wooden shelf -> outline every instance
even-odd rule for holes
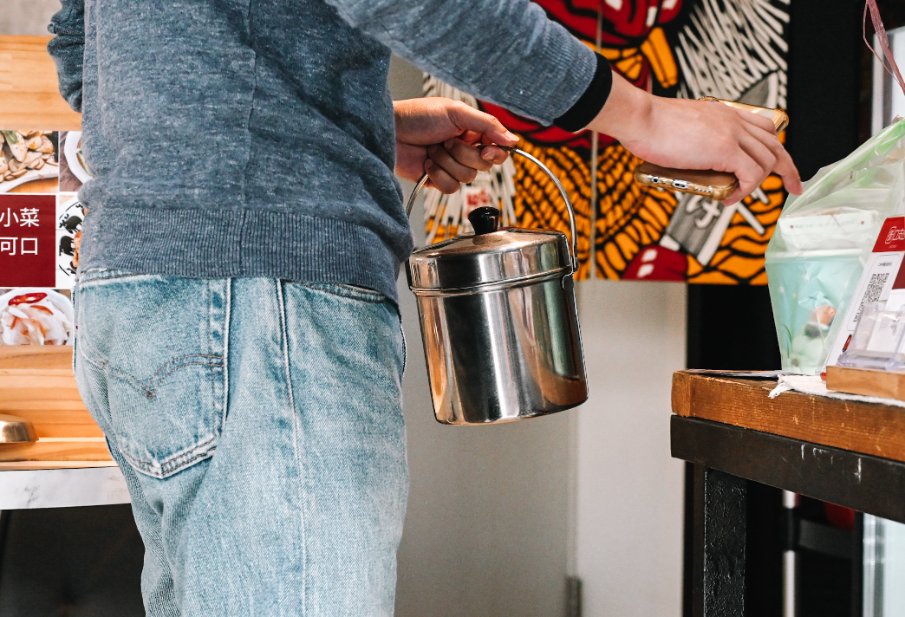
[[[0,348],[0,413],[9,414],[32,422],[39,440],[31,444],[0,444],[0,461],[109,461],[110,457],[104,441],[102,432],[82,402],[71,369],[72,347],[11,346]]]

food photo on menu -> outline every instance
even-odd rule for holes
[[[76,272],[78,265],[78,253],[81,237],[81,227],[86,214],[85,208],[76,195],[59,194],[57,198],[57,263],[56,284],[57,288],[71,288],[74,282]]]
[[[92,177],[83,154],[81,131],[64,131],[59,134],[60,151],[59,182],[59,190],[63,193],[76,193],[81,187],[86,182]]]
[[[0,130],[0,193],[52,193],[57,191],[59,174],[58,132],[42,130],[7,130]]]
[[[0,345],[71,345],[74,330],[74,313],[69,291],[46,288],[14,288],[12,289],[0,289]]]

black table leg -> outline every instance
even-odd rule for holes
[[[745,558],[747,490],[745,480],[728,474],[695,465],[694,508],[694,557],[692,617],[744,617],[745,575]]]

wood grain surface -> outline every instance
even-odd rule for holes
[[[905,373],[899,372],[864,369],[836,366],[828,366],[826,373],[826,383],[829,390],[858,394],[876,397],[894,398],[901,401],[905,400]]]
[[[68,439],[62,438],[40,438],[37,442],[30,444],[0,444],[0,461],[78,461],[111,460],[103,437],[95,438]]]
[[[114,467],[118,465],[112,460],[89,461],[83,460],[69,460],[67,461],[0,461],[0,471],[31,471],[53,469],[77,469],[107,467]]]
[[[772,399],[767,396],[775,385],[775,381],[725,377],[680,371],[674,374],[672,393],[673,410],[677,415],[709,420],[856,452],[905,462],[905,409],[892,406],[842,400],[789,392]]]
[[[26,461],[45,460],[66,461],[77,460],[86,461],[111,460],[103,439],[102,432],[82,402],[71,370],[72,347],[38,346],[27,345],[0,347],[0,413],[12,415],[32,423],[39,440],[32,444],[0,444],[0,461]]]
[[[48,36],[0,36],[0,129],[80,130],[80,115],[73,111],[59,93],[55,64],[47,51]]]

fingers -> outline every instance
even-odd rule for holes
[[[428,158],[425,168],[431,180],[437,188],[444,192],[453,192],[458,190],[459,184],[473,181],[477,174],[478,169],[486,169],[490,167],[489,163],[481,159],[476,151],[473,156],[473,165],[464,164],[455,158],[445,145],[441,145],[431,146],[427,149]]]
[[[396,153],[395,170],[396,174],[402,178],[412,181],[417,182],[424,173],[424,165],[427,155],[425,147],[402,143],[397,143]]]
[[[767,155],[763,149],[746,141],[742,141],[742,147],[765,169],[764,178],[769,173],[775,173],[780,176],[786,189],[793,194],[800,194],[803,189],[799,173],[790,155],[776,135],[776,129],[772,120],[764,116],[749,112],[738,110],[747,125],[748,133],[756,139],[771,152]]]
[[[723,106],[718,102],[712,102],[708,109],[711,121],[717,121],[719,116],[724,116],[728,123],[729,133],[725,135],[723,155],[724,165],[723,170],[730,171],[736,175],[739,181],[739,189],[725,201],[728,204],[734,203],[752,192],[772,172],[780,176],[786,189],[792,193],[799,193],[803,190],[799,173],[789,154],[779,140],[772,116],[730,106]]]
[[[427,159],[424,167],[434,187],[446,193],[451,193],[457,191],[461,183],[468,183],[474,181],[478,171],[486,171],[490,169],[496,164],[503,163],[509,154],[504,149],[494,146],[471,145],[460,139],[452,139],[440,144],[427,147]]]
[[[772,171],[780,176],[785,187],[789,192],[797,195],[802,193],[803,189],[801,178],[797,168],[788,152],[778,140],[774,139],[771,143],[777,156],[776,161],[771,171]]]
[[[789,192],[797,194],[802,191],[801,180],[797,169],[789,154],[780,142],[773,131],[772,123],[768,120],[766,127],[760,122],[749,123],[738,139],[739,150],[731,164],[732,169],[739,181],[740,199],[755,190],[771,172],[778,174]],[[726,203],[735,203],[729,199]]]
[[[497,118],[463,103],[459,103],[449,107],[449,118],[464,136],[467,132],[473,132],[482,135],[482,140],[486,143],[495,143],[506,146],[514,146],[518,141],[518,137],[506,129]]]
[[[425,163],[425,172],[427,173],[430,183],[428,184],[444,193],[450,194],[458,191],[461,185],[460,181],[455,178],[448,172],[429,159]]]
[[[745,132],[739,139],[739,149],[734,161],[735,174],[739,183],[739,189],[744,195],[751,194],[763,181],[774,167],[778,158],[769,145],[759,140],[755,135]]]
[[[488,145],[481,148],[480,156],[483,160],[495,165],[501,164],[508,158],[508,152],[502,148],[492,145]]]

